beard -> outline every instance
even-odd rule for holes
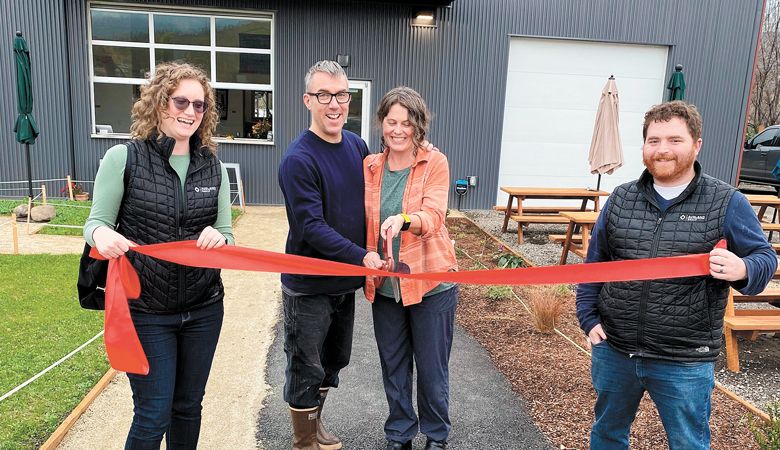
[[[654,156],[643,156],[643,163],[656,181],[665,182],[669,182],[677,180],[690,171],[696,159],[696,154],[693,150],[683,155],[670,154]]]

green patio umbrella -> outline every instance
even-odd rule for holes
[[[684,75],[682,71],[683,67],[681,64],[676,64],[675,71],[672,75],[666,88],[670,90],[669,101],[676,100],[683,100],[685,92],[686,85],[685,84]]]
[[[32,113],[33,101],[30,58],[28,46],[20,31],[17,31],[14,43],[14,51],[16,64],[17,84],[17,98],[18,116],[13,130],[16,134],[16,140],[21,143],[25,144],[28,176],[29,197],[33,198],[31,167],[29,145],[34,144],[39,132],[37,124],[31,113]]]

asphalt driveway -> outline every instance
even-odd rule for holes
[[[453,427],[449,440],[449,449],[492,449],[496,450],[549,449],[553,448],[530,418],[524,401],[515,395],[506,379],[496,370],[484,349],[461,329],[456,327],[450,365],[451,405],[450,415]],[[379,359],[374,339],[370,305],[359,290],[357,297],[354,343],[351,363],[341,374],[341,386],[329,395],[323,418],[329,429],[343,440],[345,449],[385,449],[383,428],[387,407],[382,386]],[[291,429],[288,409],[281,396],[284,380],[285,357],[283,349],[283,320],[277,323],[275,339],[269,351],[266,380],[271,387],[258,420],[258,441],[267,450],[287,449],[291,447]],[[425,442],[425,436],[418,434],[413,447],[422,449]]]

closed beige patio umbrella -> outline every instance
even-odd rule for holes
[[[600,189],[601,175],[605,173],[610,174],[623,165],[623,156],[622,145],[619,132],[619,122],[618,91],[614,77],[610,76],[602,92],[597,111],[592,140],[588,158],[591,174],[599,173],[596,190]]]

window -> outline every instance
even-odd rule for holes
[[[111,130],[115,134],[128,134],[130,129],[130,117],[133,104],[140,97],[140,86],[146,83],[145,76],[162,62],[179,60],[201,67],[208,75],[215,90],[220,119],[216,135],[230,139],[273,140],[273,22],[271,14],[236,17],[171,9],[157,11],[110,8],[97,6],[90,9],[90,63],[93,105],[93,132]]]
[[[759,145],[764,146],[770,146],[780,130],[780,129],[776,128],[772,128],[762,132],[753,139],[752,143],[751,148],[757,148]]]

